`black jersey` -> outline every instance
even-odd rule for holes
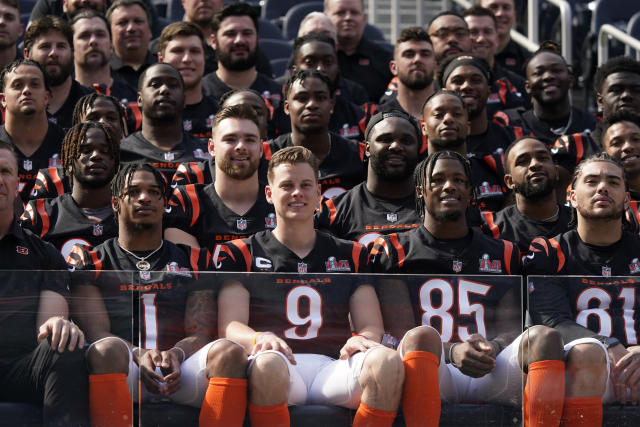
[[[217,112],[219,108],[218,102],[214,98],[203,94],[201,101],[195,104],[185,105],[182,116],[183,122],[183,128],[185,132],[196,138],[198,138],[206,145],[211,137],[211,130],[214,116]]]
[[[522,47],[511,38],[504,49],[495,55],[495,62],[506,68],[510,71],[522,76],[524,76],[524,71],[523,67],[525,62],[532,54]]]
[[[466,144],[467,148],[467,155],[470,157],[483,157],[489,155],[501,155],[511,143],[518,138],[524,136],[523,128],[507,126],[503,127],[493,122],[488,122],[488,126],[486,131],[480,134],[472,135],[468,135]]]
[[[371,245],[379,236],[396,232],[403,231],[418,227],[422,221],[415,209],[415,195],[399,199],[386,199],[375,196],[366,188],[366,181],[332,199],[325,199],[322,204],[322,208],[317,217],[317,227],[326,230],[340,238],[356,241],[366,247]]]
[[[253,206],[242,216],[234,212],[225,205],[217,193],[214,184],[190,184],[175,188],[169,202],[169,206],[163,222],[165,228],[173,227],[178,228],[196,237],[201,247],[205,247],[217,258],[220,245],[230,240],[245,238],[265,229],[273,229],[276,225],[276,220],[274,207],[266,201],[264,185],[259,186],[257,199]]]
[[[492,72],[493,78],[496,80],[501,80],[509,82],[512,88],[511,90],[515,89],[517,96],[521,97],[524,102],[520,105],[527,108],[531,108],[531,102],[530,97],[526,90],[525,83],[525,78],[520,75],[513,72],[495,62]],[[512,108],[518,107],[519,105],[514,105]]]
[[[486,105],[488,118],[491,118],[495,114],[500,111],[521,107],[528,105],[528,101],[526,97],[521,94],[517,87],[512,84],[507,78],[494,78],[494,80],[490,86],[490,92],[487,99]]]
[[[447,240],[437,239],[421,224],[418,228],[402,233],[396,233],[381,237],[376,240],[370,252],[371,260],[374,271],[382,273],[431,274],[451,274],[455,273],[466,274],[520,274],[519,250],[511,242],[504,240],[491,238],[474,229],[470,229],[469,233],[464,238]]]
[[[72,274],[72,286],[92,285],[100,289],[110,321],[111,333],[144,348],[166,350],[185,337],[184,324],[185,307],[188,295],[192,291],[199,290],[206,280],[197,280],[197,272],[210,270],[210,257],[207,251],[183,245],[177,245],[164,240],[162,248],[148,259],[151,266],[149,271],[137,271],[136,259],[124,251],[117,242],[117,238],[112,238],[90,250],[76,245],[66,261],[77,270],[87,270]]]
[[[258,72],[255,80],[249,88],[254,90],[261,94],[271,112],[281,104],[282,96],[282,86],[266,75]],[[233,89],[227,85],[219,78],[215,72],[205,75],[202,79],[202,87],[205,94],[210,96],[217,100],[225,94]]]
[[[70,194],[64,194],[59,197],[51,199],[38,199],[29,201],[20,219],[22,226],[29,229],[44,240],[50,242],[61,252],[62,256],[66,258],[76,244],[91,247],[95,246],[110,238],[117,236],[117,225],[113,213],[100,222],[93,221],[86,216],[75,202]]]
[[[144,63],[139,68],[135,69],[129,65],[125,64],[115,53],[111,56],[110,62],[111,74],[114,79],[120,79],[130,86],[138,89],[138,83],[140,75],[151,65],[157,62],[157,57],[147,50],[147,52]]]
[[[522,107],[520,108],[510,109],[496,113],[493,117],[494,121],[503,126],[518,126],[522,128],[525,134],[530,134],[540,139],[549,146],[560,136],[592,131],[596,128],[597,120],[594,115],[573,107],[571,108],[570,123],[568,127],[562,130],[562,134],[558,129],[551,129],[550,124],[541,120],[534,114],[533,109],[526,109]]]
[[[342,95],[336,94],[334,108],[330,118],[329,126],[329,130],[339,135],[344,138],[362,142],[364,138],[364,133],[360,126],[365,117],[364,109],[351,102]]]
[[[630,199],[628,208],[626,209],[625,216],[626,223],[625,226],[628,227],[628,231],[633,234],[640,235],[640,192],[633,191],[629,191],[630,195]]]
[[[37,173],[40,169],[50,167],[62,167],[62,162],[60,156],[61,144],[64,137],[64,133],[60,127],[50,122],[49,121],[47,133],[42,143],[34,153],[28,157],[23,154],[18,147],[14,145],[11,137],[6,130],[5,125],[0,126],[0,140],[4,141],[12,145],[18,158],[19,190],[21,199],[26,202],[28,200],[34,185]]]
[[[363,161],[365,148],[364,144],[345,139],[335,134],[330,133],[330,147],[328,155],[319,166],[319,182],[321,185],[323,196],[331,198],[336,196],[364,181],[366,175]],[[272,154],[281,149],[286,147],[293,146],[290,133],[268,141],[269,147],[269,152],[265,152],[265,157],[269,158]]]
[[[343,51],[338,50],[337,54],[339,67],[341,75],[362,85],[367,91],[369,101],[376,102],[380,99],[388,83],[393,77],[389,68],[389,61],[393,59],[393,53],[382,46],[369,41],[363,36],[354,53],[350,55],[346,55]]]
[[[38,171],[33,188],[29,196],[30,199],[51,198],[59,197],[63,194],[71,192],[71,186],[69,178],[64,172],[62,167],[57,167],[53,167],[43,168]]]
[[[256,330],[271,331],[285,339],[295,353],[314,353],[337,357],[340,349],[351,335],[351,329],[348,318],[350,298],[357,288],[365,282],[353,274],[320,274],[325,273],[365,273],[369,271],[366,249],[357,243],[338,239],[318,230],[314,248],[305,258],[301,259],[275,238],[270,231],[262,231],[246,239],[231,241],[224,246],[220,258],[222,271],[285,272],[311,273],[302,275],[293,274],[243,275],[244,284],[251,296],[251,317],[249,325]]]
[[[68,131],[72,126],[72,119],[75,106],[79,99],[88,94],[92,93],[94,89],[83,86],[74,79],[73,78],[67,98],[60,108],[54,113],[48,115],[48,120],[62,128],[64,132]]]
[[[593,154],[601,152],[602,148],[596,140],[592,132],[582,132],[565,135],[557,139],[551,147],[551,152],[555,163],[564,168],[572,174],[579,162]]]
[[[130,86],[124,81],[117,78],[113,78],[113,84],[109,87],[103,84],[94,83],[92,87],[96,92],[107,95],[112,96],[119,100],[121,104],[125,105],[129,103],[133,103],[137,102],[137,90]]]
[[[482,212],[482,223],[481,228],[484,233],[495,238],[500,238],[514,242],[522,253],[527,253],[531,242],[534,238],[539,236],[546,237],[552,237],[564,232],[568,231],[568,224],[571,214],[571,209],[563,204],[558,206],[559,211],[557,220],[552,222],[544,222],[533,219],[521,213],[515,204],[495,213],[487,211]]]
[[[171,150],[167,151],[157,147],[150,142],[142,135],[142,131],[138,131],[124,139],[121,144],[120,150],[122,163],[146,162],[152,165],[163,173],[166,179],[167,183],[170,183],[175,171],[181,163],[210,159],[206,144],[186,133],[183,133],[183,137],[181,141],[174,146]]]
[[[487,155],[483,157],[469,157],[471,168],[472,181],[474,188],[478,209],[485,210],[496,211],[502,209],[509,194],[509,191],[504,182],[503,153],[492,155]]]
[[[534,322],[557,328],[567,342],[577,338],[595,336],[613,336],[626,345],[637,344],[636,331],[640,330],[636,312],[639,308],[636,297],[640,273],[640,240],[635,236],[624,232],[620,241],[608,246],[598,246],[587,244],[581,240],[575,229],[550,239],[533,239],[529,255],[523,259],[525,272],[529,275],[546,275],[546,277],[528,277],[529,303],[532,318]],[[628,276],[624,278],[614,279],[614,276]],[[558,277],[569,275],[577,277]]]
[[[40,295],[42,291],[52,291],[66,298],[69,294],[69,275],[63,259],[54,246],[40,239],[28,230],[24,230],[14,221],[6,234],[0,240],[0,253],[2,261],[0,263],[0,278],[2,285],[0,289],[0,326],[3,330],[0,345],[0,359],[20,356],[30,352],[37,346],[37,317],[39,310]]]

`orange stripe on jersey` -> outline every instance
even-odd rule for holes
[[[354,272],[357,273],[359,270],[359,260],[360,252],[361,254],[363,248],[362,245],[358,244],[359,243],[355,243],[353,244],[352,255],[352,259],[354,264],[355,270]]]
[[[359,156],[361,161],[364,161],[365,152],[366,150],[366,146],[364,143],[360,142],[359,143]]]
[[[638,224],[639,232],[640,235],[640,214],[638,210],[638,201],[630,201],[629,204],[629,209],[626,213],[627,219],[630,222],[634,221]],[[628,211],[630,210],[631,212]]]
[[[399,268],[403,266],[405,258],[405,254],[404,249],[398,240],[397,234],[394,233],[389,235],[389,238],[392,244],[397,252],[398,259],[397,263]]]
[[[481,214],[484,218],[494,238],[499,238],[500,234],[499,228],[494,222],[493,213],[489,211],[482,211]]]
[[[498,83],[500,87],[499,86],[498,94],[502,103],[506,105],[506,100],[507,88],[505,82],[499,80],[495,82]]]
[[[190,226],[193,226],[197,220],[199,216],[200,210],[199,202],[195,190],[195,186],[192,184],[185,186],[185,189],[189,198],[192,208],[192,216]]]
[[[35,224],[35,213],[34,215],[33,207],[31,203],[27,203],[23,212],[20,218],[21,221],[28,221],[32,223],[30,224]]]
[[[580,134],[574,134],[574,139],[576,147],[576,164],[580,162],[581,161],[584,154],[584,150],[583,146],[582,135]]]
[[[64,194],[64,187],[61,179],[59,175],[58,176],[58,171],[56,167],[52,167],[50,168],[49,169],[51,178],[56,188],[57,194],[60,195]]]
[[[493,157],[489,155],[488,155],[483,158],[488,165],[494,172],[498,173],[498,170],[497,163]]]
[[[388,248],[386,241],[381,237],[378,237],[373,243],[370,253],[371,256],[375,256],[381,254],[381,252],[377,249],[376,245],[380,245],[384,250],[388,257],[389,253]]]
[[[269,144],[265,141],[262,142],[263,150],[263,156],[265,160],[270,160],[272,155],[271,146],[270,148]]]
[[[194,162],[193,166],[192,164],[192,169],[196,176],[196,183],[200,184],[204,184],[205,182],[203,170]]]
[[[233,240],[228,243],[230,243],[237,247],[241,252],[245,260],[246,265],[247,269],[247,273],[251,271],[252,258],[249,250],[247,246],[242,240],[238,239],[237,240]]]
[[[544,249],[547,256],[549,255],[549,249],[545,239],[540,237],[533,239],[530,246],[530,251],[533,252],[539,252],[539,250],[535,248],[534,248],[533,244],[536,243],[540,244]]]
[[[503,126],[508,126],[509,124],[509,117],[502,111],[497,111],[493,116],[492,121],[497,124]]]
[[[504,248],[504,258],[505,266],[507,273],[507,274],[511,274],[511,258],[513,251],[514,247],[512,242],[505,240],[503,240]]]
[[[514,126],[513,128],[515,139],[518,139],[524,136],[524,132],[522,128],[519,126]]]
[[[328,199],[325,201],[325,205],[329,211],[330,215],[330,225],[332,225],[336,218],[337,214],[337,210],[335,205],[332,199]]]
[[[556,249],[557,253],[558,261],[558,265],[557,272],[558,272],[563,268],[565,261],[565,257],[560,245],[555,239],[551,238],[552,239],[549,239],[550,244]]]
[[[135,120],[135,130],[137,130],[141,128],[142,122],[142,115],[140,110],[137,104],[135,103],[128,103],[128,105],[132,112],[134,116]]]
[[[421,148],[420,146],[419,154],[423,154],[427,152],[428,148],[428,143],[426,135],[423,133],[421,133],[422,141]],[[421,119],[419,119],[420,130],[421,129],[422,129],[423,120]]]
[[[42,220],[42,227],[40,237],[41,238],[46,235],[48,231],[50,226],[50,222],[49,217],[44,208],[45,199],[37,199],[36,204],[37,211]]]
[[[84,252],[82,249],[82,247],[76,244],[72,248],[72,249],[66,259],[67,263],[73,266],[77,266],[80,262],[83,266],[86,266],[86,262],[84,258]],[[78,259],[75,258],[70,255],[76,255]]]
[[[200,253],[200,249],[191,247],[190,250],[190,261],[191,267],[193,272],[199,271],[198,264],[199,257]]]

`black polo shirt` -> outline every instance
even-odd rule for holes
[[[370,102],[378,102],[385,90],[389,82],[393,77],[389,68],[389,61],[393,59],[393,52],[386,50],[383,46],[370,42],[363,38],[355,51],[352,55],[347,55],[341,51],[337,52],[339,67],[341,75],[360,84],[366,89]]]
[[[22,153],[18,147],[14,144],[12,138],[7,132],[4,124],[0,126],[0,140],[9,143],[14,149],[18,158],[19,190],[21,199],[25,202],[28,200],[36,179],[39,170],[44,168],[53,167],[62,167],[62,162],[60,156],[61,144],[64,137],[64,133],[61,128],[53,123],[49,122],[47,132],[43,141],[39,147],[32,155],[28,157]]]
[[[219,109],[219,104],[215,98],[203,94],[201,101],[195,104],[185,105],[182,116],[183,122],[183,127],[184,131],[194,137],[199,139],[206,144],[211,136],[211,129],[214,116]]]
[[[0,278],[2,285],[0,289],[0,326],[3,331],[0,347],[0,359],[18,357],[32,351],[37,345],[37,320],[41,292],[46,290],[57,293],[67,298],[69,294],[69,278],[67,268],[63,258],[53,245],[43,241],[29,231],[22,229],[14,220],[7,234],[0,239],[0,260]],[[56,272],[38,271],[39,270],[57,270]],[[22,273],[11,270],[24,270]]]
[[[270,103],[272,108],[274,108],[280,105],[282,98],[282,86],[268,76],[259,72],[258,71],[256,78],[249,88],[255,90],[262,95],[264,99]],[[214,72],[204,76],[202,80],[202,86],[205,94],[211,96],[217,100],[223,95],[233,89],[218,78],[217,74]]]
[[[109,87],[103,84],[94,83],[92,87],[96,92],[115,97],[117,99],[123,104],[126,104],[132,102],[137,102],[137,89],[131,86],[124,81],[117,78],[113,78],[113,84]]]
[[[72,82],[68,96],[62,106],[54,113],[48,113],[48,117],[49,121],[61,127],[66,132],[72,125],[72,121],[73,111],[78,100],[85,95],[92,93],[94,89],[83,86],[74,79],[72,79]]]
[[[525,62],[531,55],[528,51],[511,39],[503,50],[495,55],[495,62],[500,65],[513,72],[524,77],[525,73],[523,68]]]
[[[111,58],[110,63],[112,77],[121,79],[133,88],[138,88],[138,80],[143,71],[151,65],[157,62],[156,56],[148,52],[144,62],[137,71],[132,67],[123,63],[121,59],[114,52]]]

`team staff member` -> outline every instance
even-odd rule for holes
[[[379,235],[415,228],[421,222],[415,210],[415,189],[413,179],[413,174],[417,161],[422,135],[417,121],[404,112],[396,110],[374,115],[369,122],[365,133],[367,164],[367,180],[333,199],[324,199],[317,220],[318,228],[327,230],[337,237],[355,241],[368,247]]]
[[[340,405],[357,410],[353,426],[391,426],[400,400],[400,392],[404,378],[400,360],[393,351],[379,344],[383,331],[379,305],[373,287],[360,281],[332,285],[323,280],[303,286],[278,284],[276,280],[260,279],[260,284],[227,280],[219,296],[220,331],[228,338],[240,343],[256,357],[249,367],[250,399],[249,412],[253,425],[289,425],[287,404],[302,404],[309,402]],[[314,229],[314,211],[321,197],[318,182],[318,163],[311,151],[303,147],[288,147],[274,154],[269,164],[269,184],[266,188],[267,200],[274,205],[277,217],[277,227],[272,231],[262,231],[249,238],[228,242],[220,258],[222,271],[323,272],[341,272],[362,273],[369,270],[366,249],[357,243],[338,239]],[[289,315],[299,309],[291,306],[302,298],[313,300],[311,318],[314,323],[321,318],[322,325],[314,324],[304,332],[295,326],[301,324]],[[357,334],[352,337],[349,317]],[[266,331],[284,331],[282,337]],[[337,276],[330,282],[342,280]]]
[[[121,142],[121,163],[147,162],[153,165],[163,173],[169,186],[175,171],[180,163],[198,160],[205,160],[209,158],[206,145],[183,130],[182,117],[182,112],[184,104],[184,83],[179,71],[169,64],[161,63],[149,66],[140,76],[138,98],[138,106],[143,110],[142,126],[141,130],[130,135]]]
[[[515,204],[495,213],[487,211],[482,212],[482,229],[486,234],[514,242],[523,253],[527,252],[532,239],[538,236],[551,237],[568,230],[568,223],[570,219],[570,208],[557,202],[555,190],[559,180],[558,168],[553,162],[550,150],[542,141],[534,137],[522,137],[511,144],[505,152],[505,183],[515,194]]]
[[[89,270],[74,281],[75,317],[86,329],[90,345],[87,356],[90,373],[90,400],[92,424],[101,426],[132,425],[132,396],[164,395],[178,403],[201,407],[201,425],[241,425],[245,410],[246,382],[244,375],[247,357],[239,346],[226,340],[210,342],[216,334],[214,290],[198,275],[211,268],[209,255],[206,251],[165,241],[162,237],[162,218],[167,200],[162,174],[147,164],[134,164],[123,167],[112,181],[112,206],[118,221],[118,237],[110,239],[90,250],[78,245],[66,260],[78,270]],[[109,270],[130,272],[116,275],[105,273]],[[139,379],[144,386],[138,395]],[[132,271],[137,272],[132,284]]]
[[[215,116],[210,151],[215,157],[215,181],[210,184],[191,184],[176,187],[169,202],[169,212],[165,218],[165,238],[176,243],[182,243],[195,247],[207,248],[216,262],[220,247],[225,241],[247,237],[263,229],[275,228],[276,222],[272,205],[266,202],[264,183],[260,182],[258,172],[262,151],[257,118],[252,108],[247,105],[238,105],[224,108]]]
[[[75,244],[91,247],[117,235],[117,230],[111,206],[111,194],[110,183],[119,167],[119,142],[108,127],[97,122],[80,122],[70,129],[62,143],[62,158],[65,175],[72,177],[72,192],[50,199],[41,199],[31,200],[26,206],[21,218],[21,225],[31,230],[41,238],[53,244],[66,258]]]
[[[5,67],[0,75],[0,89],[2,97],[1,103],[5,111],[4,116],[5,122],[0,128],[0,140],[10,144],[14,147],[18,160],[18,171],[20,179],[19,189],[21,200],[27,201],[32,190],[38,170],[42,168],[61,166],[60,155],[61,142],[64,136],[62,129],[53,123],[48,121],[46,110],[51,94],[47,75],[40,64],[32,60],[17,60]]]
[[[560,336],[549,328],[535,328],[518,337],[519,327],[504,327],[514,321],[508,317],[509,310],[518,305],[519,299],[512,286],[497,279],[490,286],[475,282],[477,292],[482,295],[483,315],[475,318],[476,325],[457,329],[460,342],[454,342],[454,324],[466,324],[462,318],[455,318],[455,312],[463,313],[463,304],[454,302],[454,294],[463,294],[460,283],[455,293],[450,285],[427,288],[423,279],[413,283],[410,278],[404,286],[396,280],[389,286],[381,282],[378,288],[385,314],[385,323],[395,336],[401,337],[415,326],[433,326],[429,319],[439,316],[442,339],[438,334],[427,334],[428,346],[443,343],[441,364],[428,363],[429,369],[439,371],[437,375],[431,374],[433,380],[440,383],[440,396],[449,401],[478,399],[516,404],[521,401],[525,374],[528,370],[524,401],[524,425],[558,425],[564,395],[562,349]],[[457,152],[439,151],[421,162],[415,173],[415,183],[418,213],[424,216],[424,223],[417,229],[378,238],[371,251],[374,272],[416,274],[474,274],[499,275],[520,273],[519,250],[510,242],[491,238],[467,226],[465,212],[472,197],[471,171],[467,160]],[[426,307],[446,307],[448,315],[433,315]],[[496,321],[496,326],[487,325],[485,332],[478,324],[486,319]],[[434,295],[440,293],[440,303]]]
[[[0,295],[0,326],[4,330],[0,350],[0,400],[28,402],[43,406],[43,424],[55,426],[76,425],[88,426],[88,387],[83,348],[84,336],[78,326],[68,320],[68,276],[64,261],[56,249],[27,230],[23,230],[15,220],[14,201],[18,195],[19,184],[17,158],[10,145],[0,142],[0,237],[1,269],[6,270],[25,270],[28,276],[13,272],[4,273]],[[62,270],[62,272],[36,272],[36,270]]]
[[[563,277],[561,282],[550,277],[532,282],[529,291],[529,307],[533,322],[555,328],[561,334],[568,350],[579,338],[591,341],[589,352],[585,352],[585,360],[592,361],[580,371],[571,372],[567,379],[568,390],[574,389],[580,398],[565,401],[564,417],[576,423],[582,419],[594,426],[602,424],[602,404],[616,401],[637,404],[640,388],[637,379],[640,367],[634,335],[628,336],[628,331],[638,330],[638,317],[634,313],[638,304],[628,305],[624,294],[617,295],[616,286],[594,289],[586,296],[581,277],[573,278]],[[640,251],[640,242],[636,236],[623,232],[622,219],[629,200],[623,166],[606,154],[599,153],[581,162],[576,169],[569,197],[574,213],[572,225],[574,229],[551,238],[537,238],[532,241],[529,256],[524,258],[524,268],[527,275],[602,276],[601,284],[606,284],[609,276],[635,276],[639,274],[638,255]],[[612,313],[611,328],[595,328],[584,316],[584,310],[592,306],[584,298],[611,301],[605,305]],[[635,319],[630,327],[622,323],[622,315],[614,315],[625,310],[624,318]]]
[[[320,162],[319,176],[324,197],[334,197],[362,182],[365,178],[363,162],[364,144],[345,139],[329,131],[330,116],[333,110],[335,93],[332,83],[325,74],[316,70],[302,70],[293,73],[289,78],[285,87],[284,111],[290,117],[292,132],[270,140],[266,157],[285,147],[294,146],[302,146],[309,149]]]

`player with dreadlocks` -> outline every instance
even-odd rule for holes
[[[604,153],[598,153],[579,163],[574,173],[568,198],[574,211],[569,225],[571,229],[552,238],[537,238],[532,241],[529,255],[523,259],[523,266],[529,277],[529,309],[533,322],[555,328],[562,336],[566,351],[570,349],[581,358],[580,370],[567,368],[567,396],[575,396],[565,401],[564,418],[577,422],[588,419],[588,425],[602,425],[602,403],[619,402],[637,404],[640,400],[640,356],[637,337],[640,319],[636,312],[634,281],[614,281],[611,276],[640,276],[640,241],[637,236],[623,231],[623,218],[629,199],[624,167],[615,159]],[[581,343],[583,348],[573,351],[576,342]],[[601,276],[594,280],[586,280],[584,276]],[[555,278],[549,275],[576,276]],[[548,275],[532,279],[531,275]]]
[[[556,378],[564,378],[561,341],[558,333],[547,327],[535,327],[519,336],[520,310],[511,311],[520,306],[520,283],[501,276],[520,274],[519,250],[510,242],[491,238],[468,226],[465,217],[466,209],[473,196],[470,167],[466,158],[457,152],[442,150],[434,153],[420,163],[415,172],[417,211],[425,217],[420,227],[406,232],[380,237],[374,244],[371,255],[374,271],[382,273],[402,273],[423,275],[381,280],[378,287],[385,326],[394,337],[401,338],[399,352],[407,352],[404,342],[419,330],[424,335],[423,348],[431,349],[432,355],[403,354],[405,365],[412,363],[415,370],[426,376],[414,385],[405,384],[405,399],[408,387],[415,387],[412,394],[425,394],[452,402],[475,400],[517,404],[522,400],[523,384],[527,383],[524,401],[525,425],[536,425],[543,421],[558,424],[551,414],[560,414],[565,386]],[[477,280],[472,291],[468,289],[470,281],[443,279],[424,281],[424,274],[467,274],[493,276]],[[468,322],[468,308],[471,303],[484,306],[482,312],[475,316],[475,324]],[[431,416],[436,426],[440,405],[432,404],[438,413]],[[436,388],[425,392],[425,384],[440,383]],[[436,309],[435,316],[428,308]],[[509,311],[515,315],[508,319]]]
[[[22,226],[28,228],[43,239],[52,243],[66,257],[76,244],[92,247],[116,235],[116,226],[111,205],[111,194],[110,183],[119,167],[119,142],[114,135],[112,128],[98,122],[84,121],[73,126],[68,132],[63,140],[61,150],[64,175],[69,177],[71,192],[52,198],[42,198],[29,201],[21,217]]]
[[[90,388],[90,412],[93,426],[123,426],[132,424],[132,396],[146,400],[149,395],[163,395],[174,402],[201,408],[200,425],[241,425],[246,407],[246,355],[241,347],[227,340],[212,341],[217,332],[214,288],[201,272],[212,269],[208,251],[172,243],[162,238],[162,220],[167,202],[164,179],[160,172],[148,164],[129,164],[124,166],[111,183],[111,205],[117,217],[118,235],[91,250],[76,245],[66,261],[78,270],[93,271],[88,276],[78,272],[72,286],[74,319],[86,328],[87,341],[92,343],[87,352]],[[118,274],[107,274],[108,270],[123,271]],[[143,385],[139,391],[139,378]]]
[[[94,121],[99,122],[111,128],[114,139],[119,146],[121,140],[126,134],[126,128],[124,124],[124,113],[121,105],[115,98],[107,95],[96,93],[92,93],[81,97],[74,109],[72,120],[73,125],[87,121]],[[71,191],[71,187],[66,168],[52,166],[38,171],[34,187],[30,195],[30,199],[49,198],[54,198]]]

